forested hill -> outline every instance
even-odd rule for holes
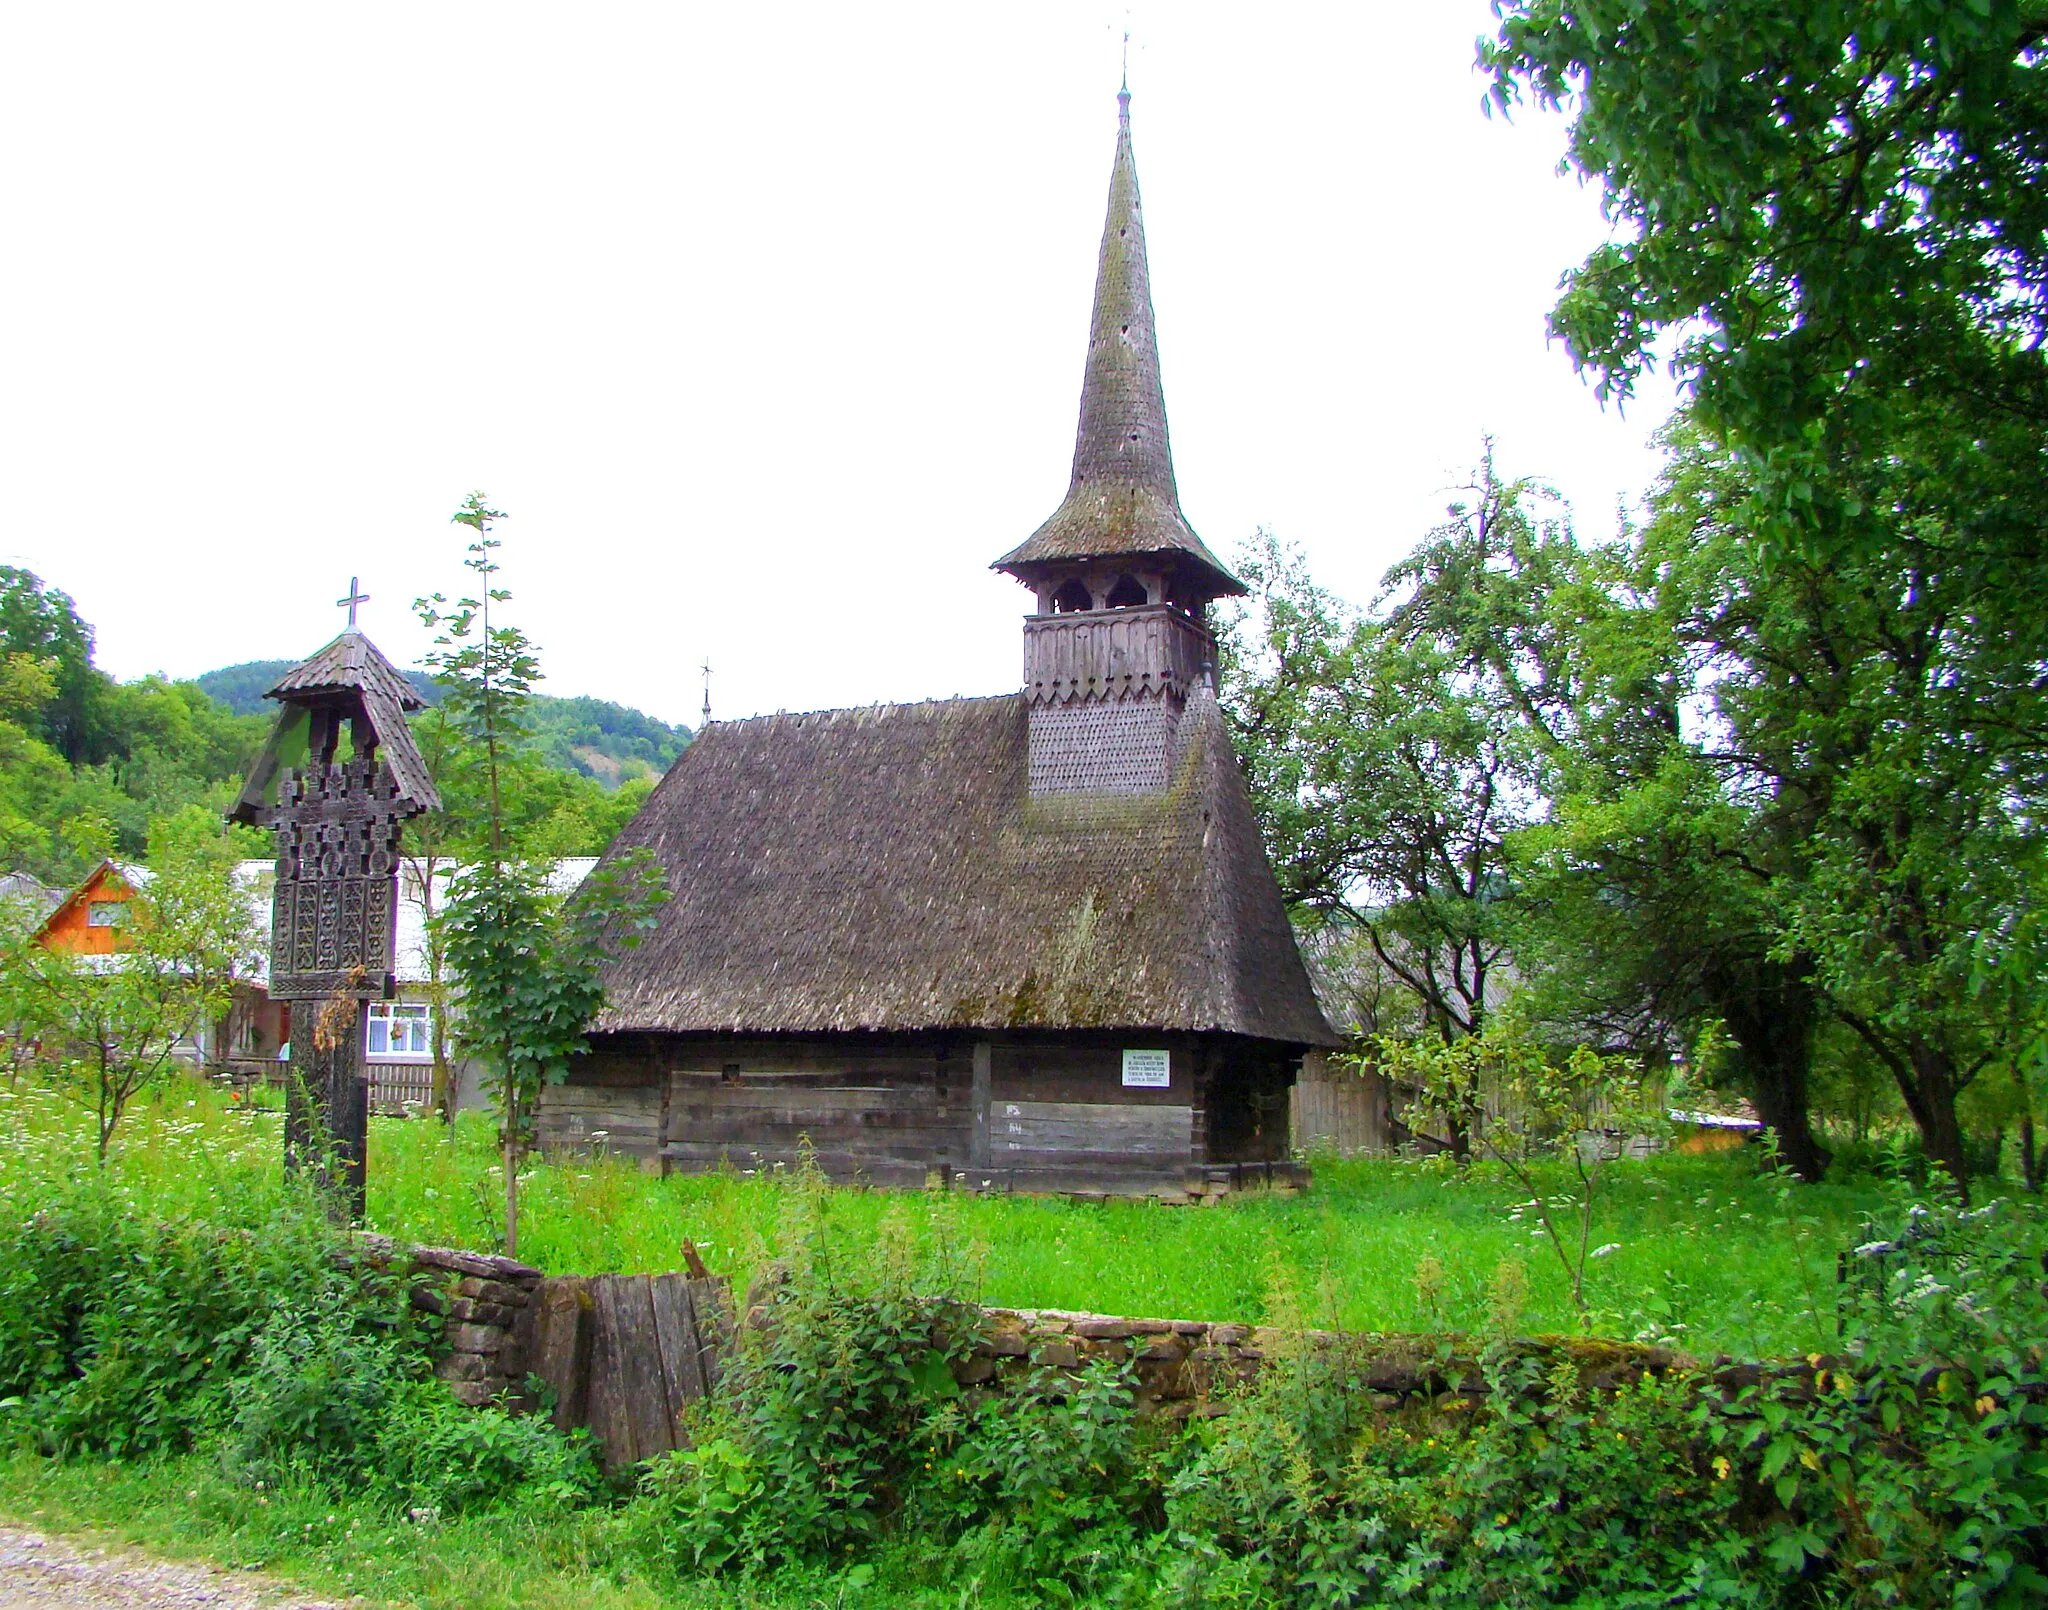
[[[593,778],[610,789],[634,778],[660,777],[691,739],[688,728],[672,726],[631,707],[588,697],[565,698],[537,695],[532,699],[531,714],[537,748],[548,763]],[[262,696],[294,662],[283,660],[259,660],[216,669],[193,679],[201,689],[239,715],[267,714],[272,708]],[[413,670],[405,674],[430,705],[439,701],[439,691],[428,674]]]
[[[93,663],[95,634],[66,593],[22,569],[0,565],[0,872],[23,870],[61,886],[76,881],[102,854],[146,858],[156,827],[171,817],[218,824],[270,729],[272,711],[261,698],[288,662],[257,662],[226,668],[197,681],[117,680]],[[658,777],[688,741],[689,733],[619,705],[591,699],[536,698],[533,709],[536,742],[503,759],[499,781],[506,826],[525,855],[550,856],[598,854],[645,800]],[[417,830],[456,845],[476,829],[480,802],[466,769],[457,763],[441,780],[446,809]],[[262,855],[270,849],[266,833],[233,829],[241,854]]]

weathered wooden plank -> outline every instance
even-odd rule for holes
[[[592,1301],[588,1281],[581,1277],[553,1277],[542,1281],[519,1318],[524,1368],[544,1380],[555,1394],[554,1423],[563,1430],[585,1424],[589,1413],[591,1353],[593,1336]]]
[[[658,1085],[564,1084],[547,1086],[543,1092],[546,1103],[566,1111],[610,1110],[647,1110],[659,1105]]]
[[[631,1426],[635,1461],[673,1450],[675,1443],[675,1406],[671,1403],[661,1361],[661,1351],[650,1276],[602,1276],[603,1283],[617,1286],[620,1319],[622,1399]]]
[[[672,1410],[671,1425],[685,1407],[701,1398],[704,1392],[700,1349],[687,1276],[675,1272],[652,1277],[651,1282],[660,1364]]]
[[[723,1159],[742,1169],[781,1163],[793,1165],[803,1151],[795,1135],[775,1137],[762,1137],[750,1143],[728,1142],[670,1141],[660,1148],[660,1156],[685,1164],[715,1166]],[[808,1153],[828,1172],[842,1165],[849,1168],[894,1167],[923,1169],[939,1167],[939,1159],[931,1152],[920,1148],[903,1155],[891,1150],[839,1146],[823,1147],[812,1144]],[[955,1147],[951,1160],[956,1167],[965,1167],[963,1150]]]
[[[616,1277],[594,1277],[590,1282],[593,1335],[586,1422],[601,1446],[606,1467],[613,1470],[627,1468],[639,1459],[627,1397],[627,1376],[631,1355],[623,1324],[620,1280]]]
[[[932,1084],[894,1086],[777,1084],[678,1084],[672,1096],[672,1104],[710,1112],[725,1108],[769,1107],[797,1112],[867,1111],[886,1112],[929,1110],[936,1096]]]
[[[1180,1105],[1190,1103],[1199,1043],[1174,1035],[1133,1034],[1116,1043],[1083,1046],[1038,1043],[998,1045],[993,1049],[992,1098],[998,1102],[1014,1100],[1093,1102],[1114,1102],[1121,1105]],[[1165,1088],[1124,1087],[1121,1082],[1122,1050],[1128,1048],[1169,1049],[1172,1084]]]
[[[870,1048],[854,1043],[815,1045],[735,1041],[700,1047],[685,1047],[669,1050],[669,1066],[678,1076],[722,1078],[727,1067],[738,1066],[743,1077],[798,1078],[822,1074],[837,1077],[857,1076],[892,1080],[931,1079],[937,1060],[935,1047]]]
[[[707,1392],[715,1390],[723,1361],[735,1343],[734,1305],[729,1282],[715,1277],[688,1282],[695,1329],[698,1341],[700,1374]]]
[[[992,1094],[993,1049],[989,1041],[979,1040],[973,1047],[970,1106],[972,1115],[971,1160],[975,1167],[986,1166],[990,1159],[990,1117]]]
[[[1097,1154],[1172,1160],[1190,1156],[1193,1112],[1189,1107],[1127,1106],[1082,1103],[1006,1102],[997,1103],[991,1119],[991,1160],[1022,1152],[1056,1155]]]
[[[661,1085],[631,1086],[579,1086],[563,1084],[544,1089],[536,1115],[537,1136],[544,1150],[573,1150],[601,1144],[615,1151],[649,1152],[660,1143],[663,1094]]]
[[[671,1132],[678,1138],[728,1133],[749,1134],[764,1128],[818,1134],[836,1130],[850,1137],[875,1136],[883,1139],[894,1134],[936,1133],[968,1128],[966,1113],[934,1109],[918,1114],[871,1114],[791,1113],[772,1108],[722,1109],[715,1114],[695,1113],[681,1104],[671,1114]]]

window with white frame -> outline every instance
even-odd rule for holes
[[[87,925],[94,928],[123,926],[126,916],[126,902],[113,900],[89,900],[87,908]]]
[[[391,1002],[374,1002],[370,1005],[365,1052],[368,1057],[401,1060],[412,1060],[431,1056],[431,1008],[426,1005]]]

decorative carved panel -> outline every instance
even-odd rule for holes
[[[382,998],[391,993],[394,965],[398,850],[403,820],[412,813],[389,766],[371,759],[285,773],[276,803],[263,814],[275,834],[278,853],[273,912],[270,994],[273,999]]]
[[[1032,706],[1186,695],[1213,657],[1213,642],[1203,630],[1170,605],[1028,617],[1024,623],[1024,692]]]

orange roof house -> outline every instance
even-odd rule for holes
[[[126,908],[151,877],[146,868],[102,860],[79,886],[55,908],[37,931],[36,941],[47,949],[77,954],[105,955],[120,949],[119,937],[130,915]]]

